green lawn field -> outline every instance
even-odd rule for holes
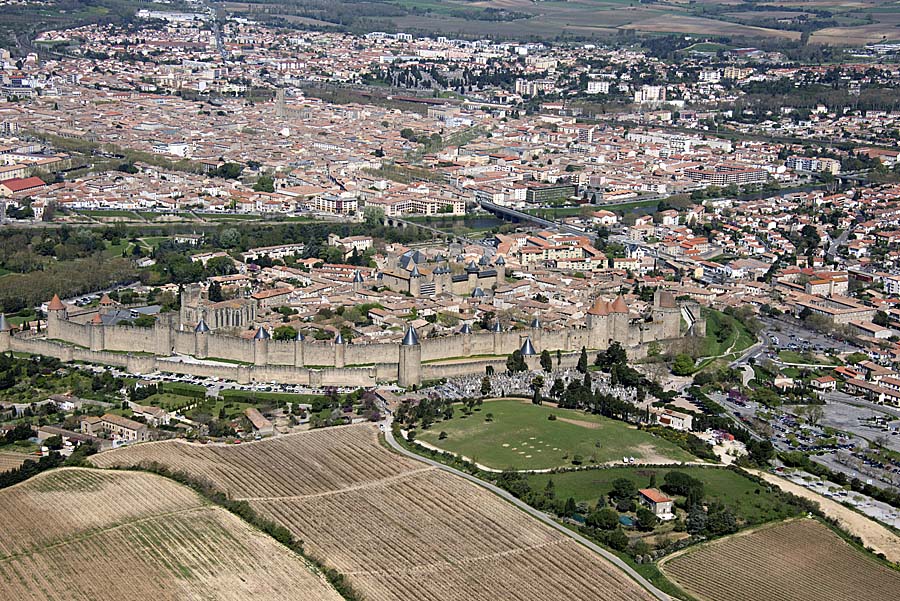
[[[136,219],[139,217],[135,212],[127,210],[117,210],[113,209],[103,210],[105,209],[91,210],[86,209],[78,211],[79,213],[93,217],[122,217]]]
[[[263,402],[288,402],[304,404],[309,403],[318,398],[322,398],[322,395],[302,394],[279,392],[251,391],[228,389],[224,389],[220,391],[220,396],[226,400],[241,399],[254,399]]]
[[[738,473],[725,468],[688,466],[676,469],[704,482],[705,502],[718,501],[731,508],[744,525],[749,525],[784,519],[796,515],[798,510],[785,502],[778,493],[770,492],[769,487],[761,485]],[[614,467],[609,468],[550,474],[534,474],[527,477],[533,490],[543,490],[548,480],[552,478],[557,498],[573,498],[578,502],[596,503],[600,496],[608,494],[612,487],[610,483],[619,478],[629,478],[639,489],[649,486],[651,474],[656,474],[656,487],[663,486],[665,474],[672,470],[665,468]]]
[[[539,406],[516,400],[485,401],[480,411],[466,417],[458,406],[452,419],[435,423],[428,429],[418,433],[418,439],[448,451],[465,456],[485,466],[497,469],[542,469],[569,466],[579,459],[585,465],[622,461],[624,455],[640,461],[659,463],[697,460],[693,456],[671,443],[629,426],[622,422],[573,410],[557,409],[545,405]],[[446,432],[447,437],[441,441],[440,432]],[[552,414],[556,416],[556,421],[547,419]]]
[[[703,313],[707,320],[707,335],[702,341],[701,356],[708,357],[717,356],[731,352],[740,352],[755,344],[756,340],[754,335],[746,329],[743,324],[733,317],[724,313],[710,309],[704,309]]]
[[[141,402],[142,404],[160,407],[169,411],[179,410],[187,406],[193,405],[197,403],[199,399],[192,397],[184,396],[168,392],[163,392],[151,395]]]

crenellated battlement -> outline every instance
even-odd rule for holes
[[[341,341],[322,342],[299,338],[291,341],[274,341],[262,327],[251,340],[210,329],[202,316],[194,325],[162,315],[151,328],[104,324],[98,315],[84,323],[70,320],[67,307],[55,296],[48,309],[47,342],[53,341],[52,351],[72,345],[82,354],[89,350],[101,364],[103,358],[113,354],[117,360],[108,362],[141,374],[159,370],[189,373],[199,370],[207,374],[239,381],[279,381],[304,384],[345,385],[350,381],[362,386],[379,381],[396,381],[403,386],[415,386],[436,373],[477,373],[485,367],[475,360],[497,361],[524,347],[537,353],[545,349],[569,354],[584,348],[599,352],[615,341],[627,348],[633,357],[643,356],[649,342],[663,342],[680,338],[683,307],[666,291],[657,291],[650,315],[638,317],[631,315],[624,299],[619,297],[612,301],[597,299],[588,311],[583,325],[550,330],[543,328],[536,318],[528,328],[508,330],[500,328],[475,333],[467,328],[453,335],[420,340],[412,328],[401,343],[366,343],[346,344]],[[202,363],[179,360],[179,356],[198,358]],[[699,317],[700,311],[694,302],[690,313]],[[15,347],[25,343],[17,340]]]

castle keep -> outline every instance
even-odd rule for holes
[[[552,330],[543,328],[537,318],[527,328],[505,330],[497,323],[488,331],[473,332],[466,324],[455,335],[421,339],[411,326],[401,343],[346,344],[340,336],[329,342],[307,340],[301,336],[289,341],[274,341],[267,330],[260,326],[252,340],[214,331],[206,319],[227,323],[248,319],[253,309],[234,318],[222,317],[220,311],[243,311],[242,307],[228,308],[189,302],[180,314],[161,314],[152,328],[103,324],[102,309],[79,313],[77,322],[56,295],[49,305],[46,338],[22,335],[12,336],[8,327],[0,335],[0,349],[54,356],[67,361],[75,360],[119,366],[136,375],[158,371],[216,377],[242,382],[278,382],[307,385],[366,386],[395,381],[405,388],[441,378],[482,373],[488,365],[502,371],[508,355],[520,349],[529,365],[536,368],[538,355],[542,350],[560,351],[567,362],[575,359],[582,346],[593,351],[605,349],[615,340],[624,346],[633,358],[645,356],[648,343],[672,341],[682,337],[682,312],[700,316],[699,306],[692,302],[677,302],[669,292],[657,291],[649,313],[639,316],[631,314],[622,296],[610,301],[598,298],[588,310],[584,324]],[[703,335],[703,321],[693,318],[693,334]]]

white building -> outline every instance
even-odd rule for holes
[[[634,102],[640,104],[665,102],[666,98],[666,90],[664,86],[657,86],[643,85],[640,89],[635,91],[634,98]]]
[[[592,94],[608,94],[610,89],[610,81],[589,81],[587,88],[587,93]]]

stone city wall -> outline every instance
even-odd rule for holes
[[[161,315],[153,328],[91,324],[87,315],[81,315],[82,323],[70,321],[63,310],[48,311],[47,340],[13,340],[5,343],[17,350],[54,356],[67,361],[78,360],[126,367],[131,373],[151,373],[157,370],[201,376],[219,377],[244,382],[278,382],[308,385],[369,386],[378,381],[400,381],[402,385],[418,384],[422,381],[483,372],[489,364],[501,371],[505,368],[505,359],[529,338],[538,353],[547,348],[554,357],[557,350],[564,352],[564,366],[577,361],[577,354],[583,346],[591,351],[591,362],[597,350],[605,349],[613,339],[623,344],[632,359],[644,358],[648,342],[674,340],[680,337],[681,310],[670,305],[655,307],[651,320],[630,320],[626,313],[588,315],[587,325],[549,331],[539,328],[454,335],[420,341],[415,353],[402,352],[401,345],[390,343],[335,344],[329,341],[277,341],[270,339],[249,339],[212,332],[194,332],[177,323],[174,315]],[[166,359],[174,354],[231,362],[212,365]],[[73,347],[53,341],[65,341]]]

